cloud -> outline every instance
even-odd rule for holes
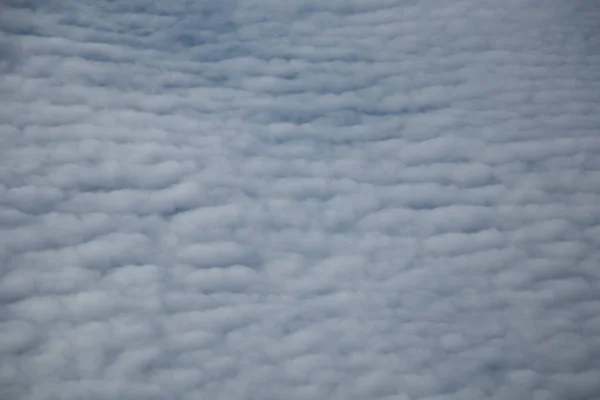
[[[599,246],[600,242],[600,95],[598,7],[589,2],[512,0],[497,4],[464,0],[449,4],[435,0],[270,1],[72,2],[15,1],[3,3],[0,48],[0,265],[0,397],[10,399],[379,399],[588,399],[600,394]]]

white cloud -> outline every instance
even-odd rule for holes
[[[599,8],[590,2],[493,1],[305,0],[175,1],[47,2],[29,1],[1,2],[0,65],[0,398],[13,399],[394,399],[585,399],[598,397],[600,244],[600,72]]]

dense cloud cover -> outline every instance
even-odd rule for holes
[[[194,399],[477,400],[481,399],[584,400],[600,395],[600,10],[594,1],[532,0],[226,0],[14,1],[3,4],[0,46],[0,398],[9,400]]]

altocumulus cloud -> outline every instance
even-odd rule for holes
[[[3,8],[0,53],[0,398],[9,400],[194,399],[476,400],[481,399],[585,400],[600,396],[600,8],[592,1],[359,0],[63,1],[6,1]]]

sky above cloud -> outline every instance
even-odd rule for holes
[[[292,0],[54,1],[8,0],[1,3],[0,68],[0,398],[10,400],[214,399],[233,400],[329,399],[442,400],[585,400],[600,396],[600,9],[593,1]]]

